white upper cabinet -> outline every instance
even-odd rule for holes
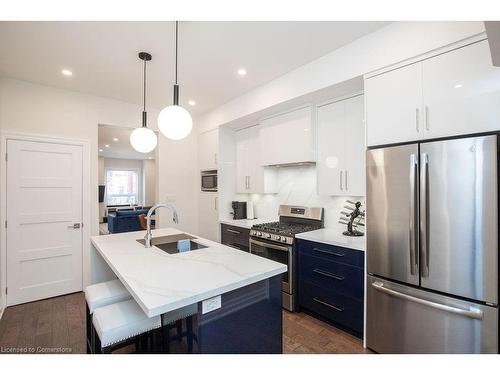
[[[500,130],[500,68],[492,66],[488,43],[484,40],[398,69],[369,78],[365,81],[367,135],[368,146],[387,144],[492,131]]]
[[[236,132],[236,193],[276,193],[276,169],[269,167],[263,167],[261,164],[261,144],[259,140],[259,130],[257,126],[253,126]]]
[[[314,124],[314,114],[313,107],[309,106],[269,118],[261,121],[260,131],[261,155],[261,161],[262,165],[276,165],[307,162],[315,162],[316,158]]]
[[[218,129],[208,131],[199,134],[198,142],[199,154],[199,166],[200,170],[217,170],[218,146]]]
[[[432,138],[500,130],[500,68],[492,65],[488,42],[485,40],[438,56],[428,60],[423,61],[423,93],[425,117],[425,138]]]
[[[318,195],[340,195],[365,196],[365,147],[364,136],[365,132],[364,121],[364,108],[363,95],[355,97],[325,105],[318,108],[317,116],[318,126],[318,159],[317,163],[318,183]]]
[[[417,63],[366,79],[365,84],[366,105],[367,139],[368,146],[419,140],[423,138],[422,115],[422,63]]]

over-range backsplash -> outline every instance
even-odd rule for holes
[[[250,194],[249,199],[254,203],[254,213],[257,218],[277,218],[279,204],[285,204],[318,207],[323,207],[325,212],[325,227],[341,231],[345,230],[346,226],[338,222],[340,215],[340,211],[345,210],[343,207],[345,203],[346,199],[361,201],[364,207],[365,197],[339,196],[321,196],[317,194],[317,175],[315,166],[299,166],[295,167],[281,167],[278,172],[278,194]]]

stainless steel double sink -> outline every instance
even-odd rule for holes
[[[152,246],[164,251],[169,254],[173,254],[191,251],[206,248],[208,247],[192,240],[197,238],[185,233],[179,233],[181,234],[169,235],[165,236],[153,237],[151,241]],[[145,243],[145,239],[139,239],[136,241],[144,245]]]

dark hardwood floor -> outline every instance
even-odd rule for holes
[[[10,307],[6,309],[0,323],[0,353],[85,353],[85,302],[83,292],[63,296]],[[283,353],[288,354],[317,353],[346,354],[354,354],[367,353],[370,351],[363,348],[362,341],[321,321],[302,313],[291,313],[283,311]]]

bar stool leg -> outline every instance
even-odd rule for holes
[[[164,352],[169,353],[170,351],[170,329],[169,324],[167,324],[162,326],[163,344],[163,346]]]

